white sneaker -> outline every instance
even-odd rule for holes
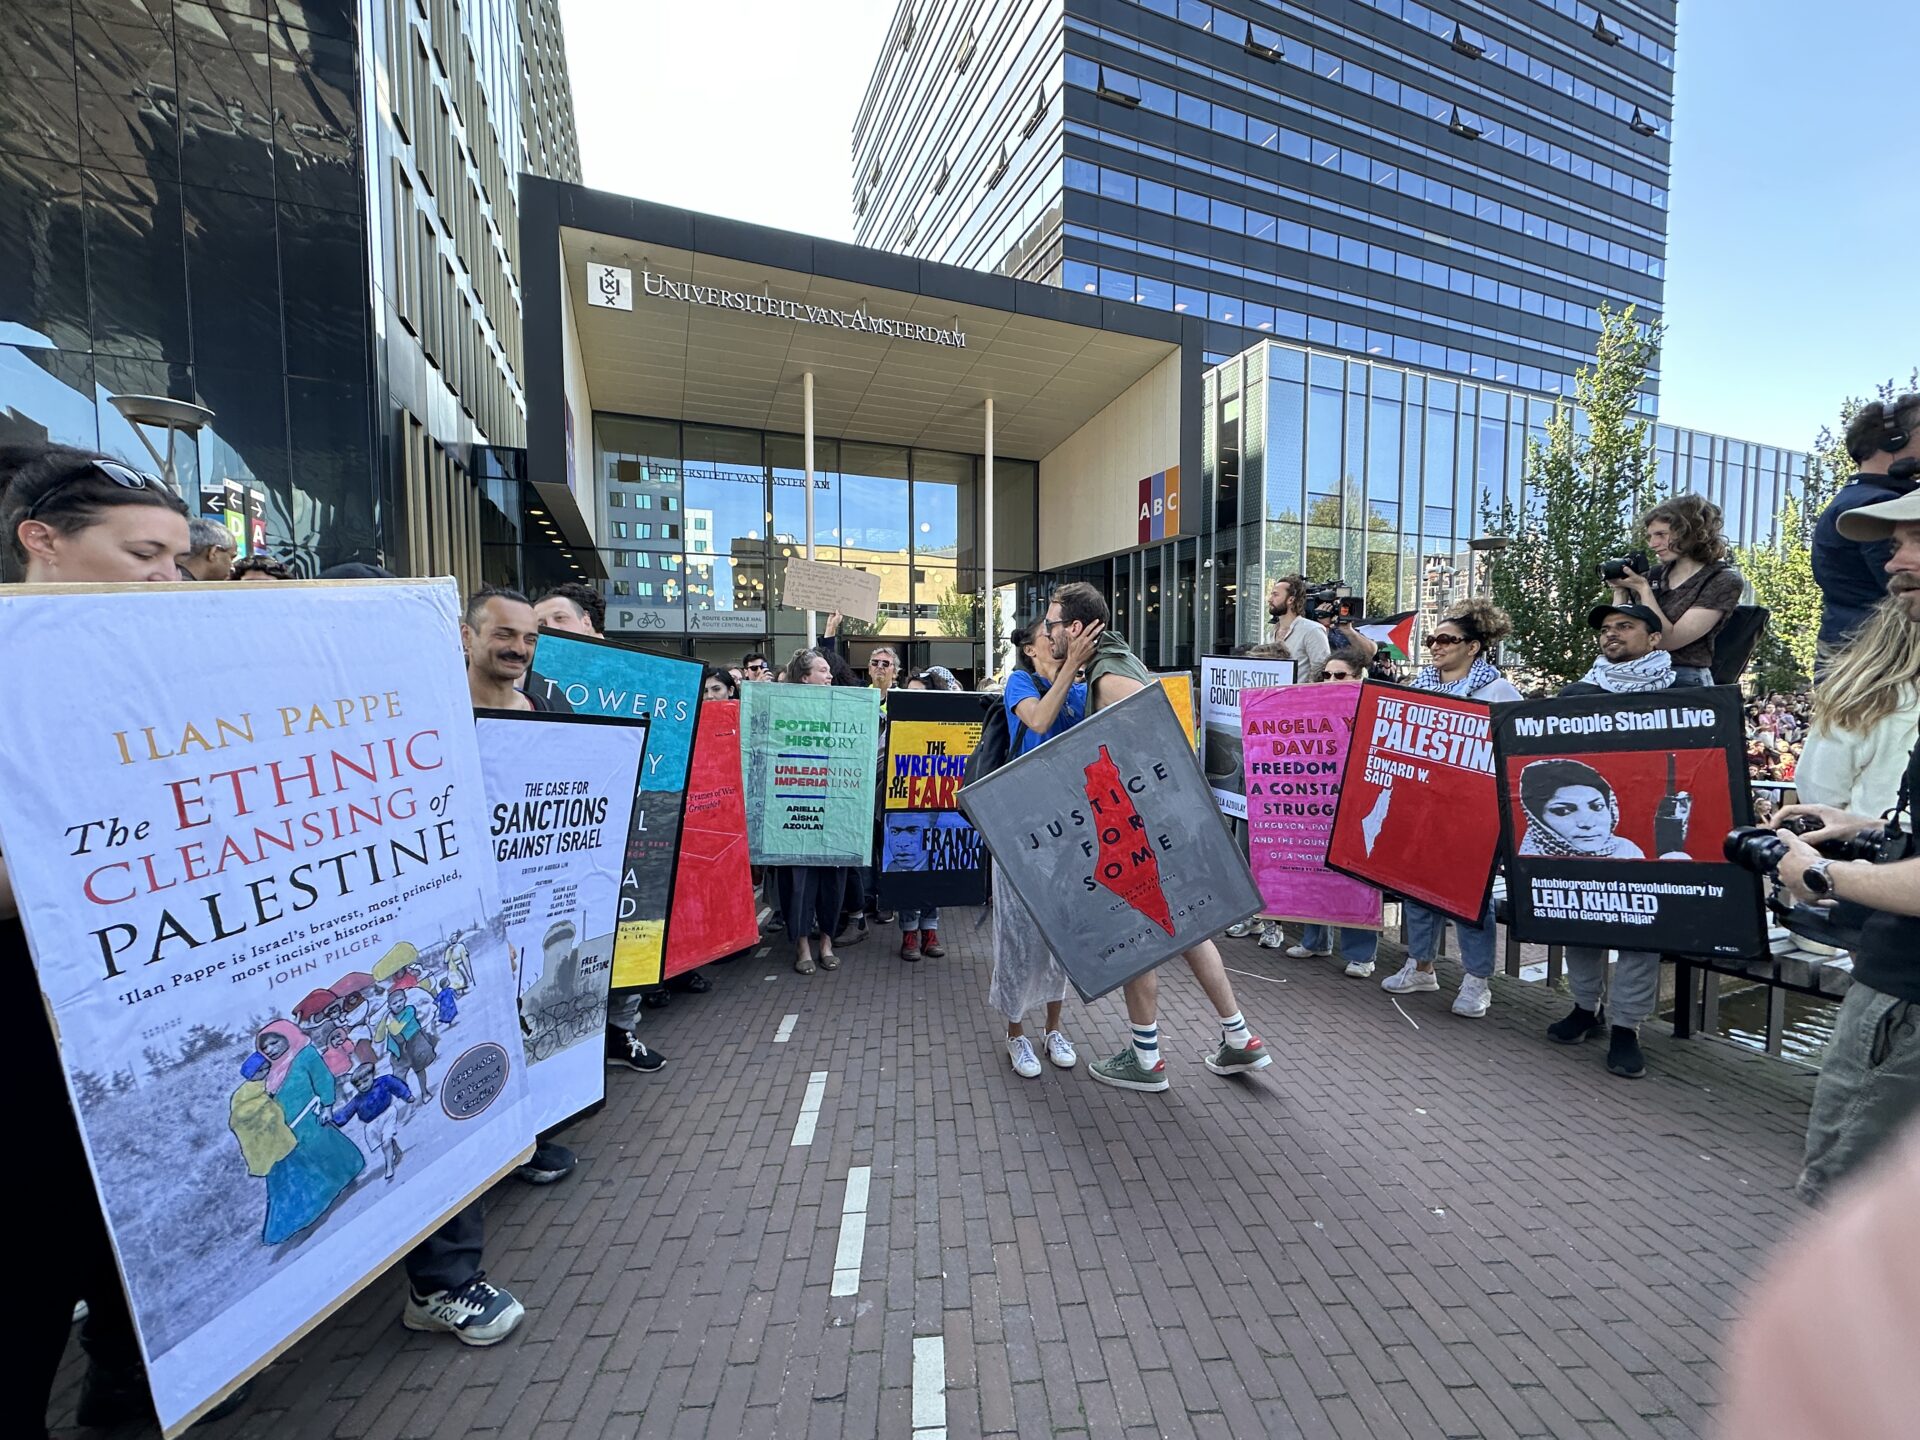
[[[1369,978],[1375,973],[1375,962],[1369,961],[1355,961],[1347,963],[1344,972],[1346,976],[1356,978]]]
[[[1439,988],[1437,977],[1432,971],[1421,971],[1414,960],[1408,959],[1400,970],[1382,981],[1382,989],[1394,993],[1436,992]]]
[[[1332,953],[1330,949],[1313,949],[1302,944],[1296,944],[1287,947],[1285,952],[1287,956],[1298,959],[1319,958],[1327,957]]]
[[[1284,945],[1284,933],[1281,926],[1275,921],[1262,921],[1258,944],[1260,948],[1279,949]]]
[[[1048,1031],[1044,1038],[1048,1059],[1057,1067],[1063,1069],[1072,1069],[1077,1063],[1077,1052],[1069,1040],[1060,1031]]]
[[[1229,926],[1224,933],[1228,938],[1243,938],[1250,933],[1254,927],[1254,921],[1248,920]]]
[[[1491,996],[1489,979],[1468,975],[1463,978],[1460,990],[1451,1008],[1454,1014],[1472,1018],[1477,1018],[1486,1015],[1490,1007]]]
[[[1008,1038],[1006,1043],[1012,1066],[1016,1073],[1024,1078],[1036,1078],[1042,1074],[1042,1066],[1028,1038],[1023,1036]]]

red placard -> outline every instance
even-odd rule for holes
[[[668,979],[758,942],[759,929],[748,859],[740,747],[738,701],[705,701],[700,708],[688,773],[685,811],[676,866],[662,974]]]
[[[1329,867],[1473,924],[1479,924],[1489,892],[1502,833],[1488,703],[1367,681],[1363,685],[1327,857]]]

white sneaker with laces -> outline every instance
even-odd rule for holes
[[[1350,961],[1345,967],[1344,972],[1346,976],[1357,978],[1369,978],[1375,973],[1375,961]]]
[[[1007,1048],[1012,1066],[1016,1073],[1024,1078],[1036,1078],[1042,1074],[1042,1066],[1028,1038],[1023,1035],[1007,1039]]]
[[[1224,933],[1230,938],[1243,938],[1251,932],[1254,926],[1254,922],[1250,920],[1237,923],[1228,927]]]
[[[1400,970],[1382,981],[1382,989],[1394,993],[1436,992],[1439,988],[1437,977],[1433,972],[1420,970],[1414,960],[1408,959]]]
[[[1463,978],[1460,990],[1451,1008],[1454,1014],[1471,1018],[1477,1018],[1486,1015],[1490,1007],[1491,996],[1489,979],[1468,975]]]
[[[1077,1063],[1077,1052],[1069,1040],[1060,1031],[1047,1031],[1044,1041],[1048,1059],[1057,1067],[1063,1069],[1072,1069]]]
[[[1271,949],[1280,949],[1284,944],[1284,932],[1278,922],[1270,921],[1262,921],[1258,944],[1260,948]]]
[[[1323,958],[1331,955],[1331,949],[1314,949],[1302,944],[1296,944],[1287,947],[1285,952],[1287,956],[1298,959],[1317,958]]]

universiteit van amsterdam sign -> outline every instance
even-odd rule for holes
[[[890,339],[903,339],[955,348],[966,347],[965,331],[877,317],[863,310],[847,310],[759,293],[680,281],[643,270],[642,285],[646,296],[700,306],[707,306],[859,332]],[[631,270],[591,263],[588,268],[588,296],[591,306],[631,311],[633,290]]]

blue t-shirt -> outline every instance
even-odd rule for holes
[[[1004,699],[1010,738],[1017,736],[1019,741],[1015,755],[1025,754],[1046,740],[1062,733],[1085,718],[1087,702],[1086,686],[1081,683],[1073,684],[1051,730],[1043,734],[1027,729],[1021,730],[1017,709],[1025,700],[1042,698],[1048,689],[1035,673],[1017,669],[1007,682]]]

